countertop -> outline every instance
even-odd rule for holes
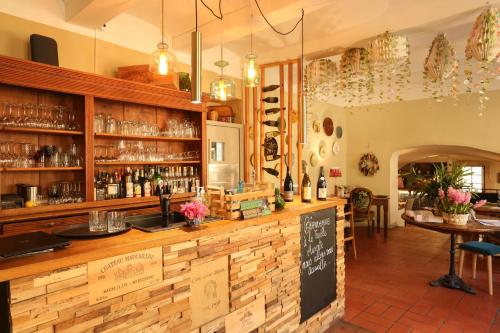
[[[216,235],[226,232],[232,232],[244,228],[276,220],[289,218],[310,212],[345,204],[345,199],[329,199],[325,201],[314,201],[310,203],[301,203],[299,198],[295,198],[294,202],[286,204],[285,210],[274,212],[270,215],[247,220],[222,220],[206,224],[196,229],[190,229],[186,227],[153,233],[147,233],[134,229],[126,233],[112,237],[86,240],[72,240],[71,245],[54,251],[21,258],[8,259],[0,262],[0,282],[80,264],[91,261],[128,253],[154,247],[194,240],[204,237]]]

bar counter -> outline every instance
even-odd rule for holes
[[[259,327],[259,331],[304,331],[317,332],[330,326],[335,319],[344,314],[344,275],[343,231],[344,227],[343,200],[333,200],[303,204],[297,200],[293,203],[288,203],[285,209],[267,216],[243,221],[222,220],[203,225],[197,229],[176,229],[154,233],[145,233],[134,229],[124,234],[109,238],[90,240],[73,240],[69,247],[52,252],[0,262],[0,279],[3,293],[10,294],[7,314],[3,313],[1,319],[11,317],[11,332],[76,332],[87,331],[102,332],[116,330],[135,332],[145,329],[155,332],[216,332],[221,330],[243,332]],[[301,215],[329,209],[336,207],[335,235],[336,299],[317,313],[301,323]],[[246,318],[247,326],[231,327],[240,315]],[[217,301],[201,310],[198,305],[211,297]],[[211,281],[200,291],[198,282],[206,278]],[[126,260],[131,260],[125,268],[115,269]],[[325,286],[317,285],[319,292]],[[130,258],[143,260],[137,263]],[[212,282],[213,288],[206,289]]]

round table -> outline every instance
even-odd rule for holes
[[[443,233],[450,234],[450,254],[449,273],[436,280],[430,282],[430,286],[442,286],[453,289],[459,289],[471,294],[475,294],[474,289],[465,284],[466,283],[455,274],[455,256],[456,236],[457,234],[464,235],[482,235],[487,234],[500,233],[500,227],[495,227],[483,225],[476,221],[469,220],[467,224],[462,226],[444,223],[420,222],[415,221],[414,218],[403,214],[402,218],[409,224]],[[488,219],[488,217],[483,218]]]

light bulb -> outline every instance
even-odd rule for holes
[[[158,73],[161,75],[167,75],[168,71],[168,57],[166,53],[167,52],[162,52],[159,54],[158,63]]]
[[[227,101],[226,89],[224,80],[219,80],[219,100],[225,101],[226,99]]]
[[[249,60],[247,72],[247,79],[250,80],[254,80],[256,75],[255,65],[255,61],[256,60],[253,59]]]

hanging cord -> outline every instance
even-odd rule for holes
[[[254,0],[257,7],[261,15],[265,21],[270,27],[272,30],[281,35],[287,35],[291,33],[297,28],[298,24],[302,22],[302,27],[303,29],[303,25],[304,11],[305,10],[301,9],[301,16],[300,18],[293,27],[293,28],[286,32],[282,32],[276,29],[269,21],[265,16],[257,0]]]
[[[161,43],[164,44],[164,0],[162,0],[161,3],[161,35]]]
[[[194,0],[195,2],[195,30],[197,33],[198,29],[198,8],[197,3],[198,5],[198,0]]]
[[[215,14],[215,12],[203,1],[205,0],[200,0],[203,5],[218,19],[221,20],[223,20],[223,14],[221,5],[222,1],[223,0],[219,0],[219,15]]]

